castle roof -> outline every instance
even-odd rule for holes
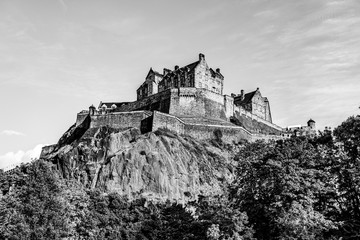
[[[252,99],[257,91],[256,89],[255,91],[251,92],[245,94],[243,100],[241,100],[241,95],[236,96],[234,100],[234,101],[237,105],[241,105],[250,103]]]
[[[182,69],[187,68],[188,66],[189,70],[193,70],[200,62],[201,61],[197,61],[195,62],[194,62],[185,66],[185,67],[180,68]]]
[[[190,72],[191,71],[201,62],[199,61],[195,61],[197,62],[194,62],[185,66],[172,71],[164,76],[164,77],[170,74],[174,74],[182,71],[186,71],[187,68]]]
[[[155,76],[156,75],[160,77],[163,77],[163,75],[156,71],[154,71],[151,67],[146,77],[147,79],[148,77],[152,72]]]
[[[312,119],[310,119],[307,123],[313,122],[314,123],[316,122]]]

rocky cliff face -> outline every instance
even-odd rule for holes
[[[91,188],[99,188],[109,192],[114,191],[127,196],[131,199],[143,197],[157,201],[163,201],[167,200],[183,202],[195,199],[200,195],[210,195],[221,194],[225,185],[233,180],[233,167],[232,156],[234,151],[227,146],[217,146],[208,142],[200,142],[190,137],[180,136],[165,130],[143,134],[136,128],[132,128],[124,130],[113,129],[109,127],[91,128],[77,136],[78,132],[73,125],[64,135],[52,152],[41,155],[46,159],[53,162],[61,172],[65,178],[74,179]],[[67,142],[66,138],[71,138]]]

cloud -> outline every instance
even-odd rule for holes
[[[46,145],[44,144],[38,144],[32,149],[25,152],[21,150],[17,152],[9,152],[1,156],[0,157],[0,168],[1,168],[5,170],[8,168],[13,168],[13,167],[22,163],[26,163],[32,161],[30,160],[39,158],[41,151],[42,147]]]
[[[9,136],[25,136],[25,134],[14,130],[5,130],[1,132],[1,134]]]
[[[255,17],[261,17],[270,18],[274,18],[279,16],[279,14],[277,10],[271,9],[273,10],[266,10],[258,12],[253,15]]]

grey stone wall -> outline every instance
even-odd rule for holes
[[[137,110],[147,110],[154,111],[154,110],[163,112],[168,113],[169,111],[170,104],[171,90],[169,89],[142,99],[138,101],[128,103],[118,108],[117,111],[123,112],[127,112]]]
[[[188,135],[200,140],[213,139],[217,139],[215,131],[220,131],[222,136],[222,140],[229,143],[234,142],[239,142],[241,139],[252,140],[252,134],[248,131],[241,127],[235,126],[210,125],[200,124],[186,124],[179,118],[175,116],[170,115],[159,112],[154,112],[153,119],[153,125],[152,129],[154,131],[160,128],[166,128],[175,132],[182,134]]]
[[[121,112],[104,114],[96,115],[91,116],[91,121],[90,128],[94,128],[108,125],[114,128],[123,128],[134,127],[140,129],[141,129],[141,124],[142,120],[143,120],[149,116],[145,111],[134,111],[132,112]]]
[[[77,114],[76,122],[76,126],[79,126],[84,120],[89,113],[87,112],[89,111],[83,111]]]
[[[282,128],[279,126],[277,126],[277,125],[265,120],[262,118],[256,115],[251,113],[252,112],[247,111],[243,108],[239,106],[234,106],[234,116],[238,118],[240,122],[241,121],[244,121],[244,118],[248,120],[246,121],[254,121],[258,122],[267,126],[274,131],[281,132],[282,132]],[[239,117],[240,116],[242,117]]]
[[[196,116],[226,119],[223,96],[207,90],[206,89],[186,88],[182,88],[178,89],[171,89],[171,99],[169,113],[173,115],[180,116]]]
[[[180,134],[183,134],[185,125],[184,122],[175,116],[170,115],[166,114],[156,111],[154,111],[153,116],[153,120],[152,131],[154,131],[160,128],[166,128],[170,130],[174,131]]]
[[[197,139],[205,140],[206,139],[216,139],[216,131],[220,131],[222,136],[222,138],[221,136],[222,141],[230,143],[233,142],[238,142],[242,139],[244,139],[250,141],[252,140],[252,135],[242,127],[232,127],[217,125],[185,125],[185,134],[189,135]]]

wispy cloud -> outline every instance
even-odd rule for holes
[[[3,135],[12,136],[25,136],[25,134],[21,132],[13,130],[4,130],[0,133]]]
[[[266,10],[258,12],[253,15],[255,17],[260,17],[271,18],[278,17],[279,13],[277,10],[272,9],[270,10]]]
[[[18,165],[22,163],[30,162],[31,160],[39,158],[43,145],[44,146],[46,145],[42,144],[37,144],[33,149],[26,151],[18,150],[20,151],[14,152],[9,152],[1,156],[0,157],[0,167],[1,169],[5,169],[9,167],[14,167],[12,166]]]

